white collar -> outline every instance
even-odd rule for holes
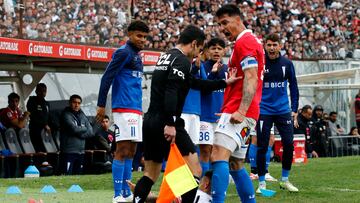
[[[236,40],[239,40],[244,34],[249,32],[252,33],[252,31],[250,29],[246,29],[244,30],[237,36]]]

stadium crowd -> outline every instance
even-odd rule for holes
[[[104,1],[94,0],[87,1],[83,0],[45,1],[24,0],[25,8],[23,16],[23,38],[70,43],[81,43],[111,46],[118,46],[126,42],[127,38],[123,30],[130,18],[141,19],[148,23],[151,32],[147,45],[147,49],[158,49],[164,51],[174,46],[181,29],[191,23],[198,25],[205,31],[208,39],[215,36],[225,37],[219,32],[219,28],[214,19],[214,14],[221,4],[235,1],[225,0],[209,0],[197,1],[183,0],[179,1],[171,0],[158,1],[154,0],[148,1],[133,0],[131,5],[126,1],[108,0]],[[260,39],[269,33],[278,32],[283,40],[284,48],[282,52],[290,58],[297,59],[319,58],[328,59],[351,57],[354,50],[360,48],[359,32],[360,24],[360,1],[331,0],[295,1],[267,0],[235,0],[243,13],[246,26],[253,31]],[[16,38],[20,37],[18,30],[20,23],[16,5],[12,4],[11,1],[0,1],[0,36]]]

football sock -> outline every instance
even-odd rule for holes
[[[150,192],[151,188],[154,183],[149,177],[145,176],[143,176],[137,183],[134,190],[134,201],[137,203],[144,203],[147,197]]]
[[[282,169],[282,176],[281,181],[288,181],[288,177],[289,177],[290,170],[288,170]]]
[[[253,144],[250,144],[249,153],[249,157],[250,165],[253,169],[254,166],[256,169],[257,165],[256,162],[257,150],[257,146]]]
[[[112,172],[114,188],[114,197],[120,196],[121,194],[122,185],[124,169],[124,161],[116,160],[114,158],[112,165]]]
[[[224,203],[224,202],[229,181],[229,163],[226,161],[216,161],[212,163],[213,175],[211,185],[212,196],[213,198],[213,203]]]
[[[268,173],[268,168],[270,164],[270,160],[271,156],[272,146],[268,146],[268,149],[266,155],[266,170]]]
[[[242,203],[254,203],[256,202],[255,197],[255,193],[252,182],[245,168],[243,168],[239,170],[234,170],[230,171],[230,173],[234,180],[236,187],[237,192],[240,198]]]
[[[127,180],[131,180],[132,176],[132,165],[133,159],[125,159],[124,170],[123,174],[122,191],[122,195],[123,197],[127,197],[131,195],[131,191],[129,186],[126,181]]]
[[[202,168],[202,176],[200,177],[203,177],[206,172],[210,169],[210,162],[204,162],[200,161],[200,164]]]
[[[265,181],[265,175],[263,176],[259,176],[259,182],[264,181]]]

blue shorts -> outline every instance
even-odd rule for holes
[[[285,113],[287,114],[271,115],[260,115],[256,128],[258,141],[258,146],[266,146],[268,145],[271,129],[274,124],[278,130],[282,140],[283,145],[284,144],[293,144],[293,133],[294,127],[292,117],[291,118],[291,113]]]

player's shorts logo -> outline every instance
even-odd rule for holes
[[[137,123],[137,119],[128,119],[128,125],[136,125]]]
[[[240,134],[238,133],[235,134],[238,136],[242,143],[247,144],[249,143],[249,139],[248,138],[250,134],[250,131],[248,127],[244,127],[241,131]]]
[[[200,130],[207,130],[208,128],[208,126],[203,124],[200,125]]]

